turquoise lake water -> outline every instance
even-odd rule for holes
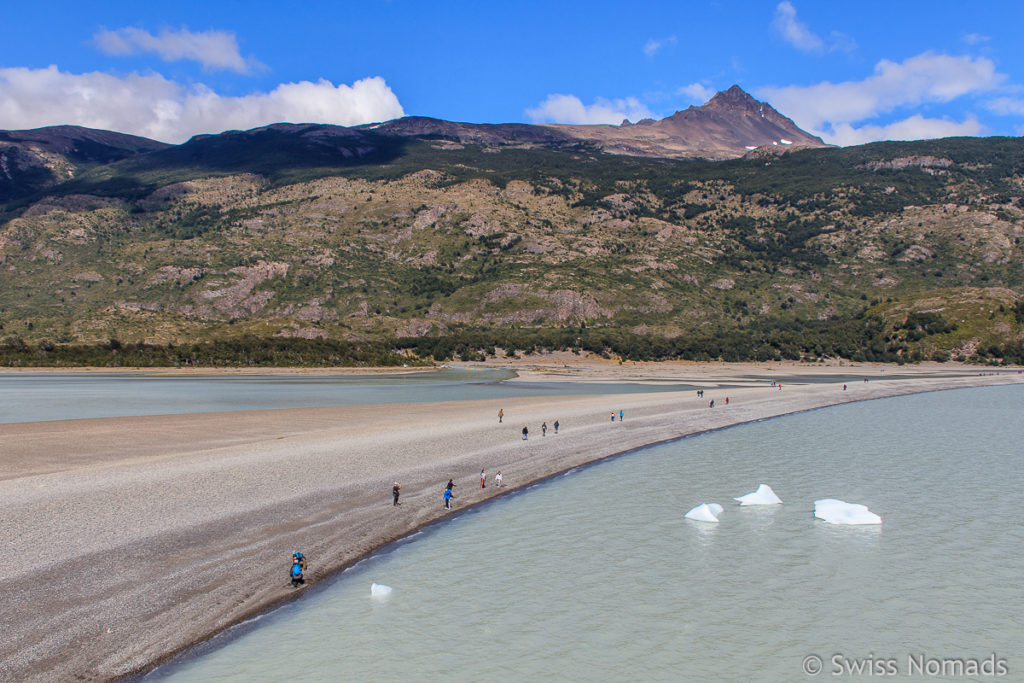
[[[1020,586],[1024,571],[1023,386],[947,391],[844,405],[721,430],[637,451],[573,471],[450,517],[374,555],[329,581],[306,589],[300,599],[227,633],[150,675],[184,681],[374,680],[453,681],[747,681],[876,680],[850,671],[870,666],[899,680],[1024,680],[1024,600]],[[813,520],[813,500],[829,497],[865,504],[884,521],[879,527],[840,527]],[[771,485],[784,504],[765,508],[740,508],[731,498],[753,491],[761,482]],[[703,501],[725,506],[718,525],[686,520],[683,513]],[[963,678],[963,666],[986,666],[989,660],[1007,669],[1007,676]],[[370,598],[373,582],[393,587],[389,598]]]

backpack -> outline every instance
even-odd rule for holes
[[[302,571],[301,567],[298,562],[292,565],[291,576],[295,577],[299,577],[302,575]]]

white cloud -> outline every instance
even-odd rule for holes
[[[662,39],[656,39],[652,38],[647,41],[643,47],[643,51],[648,57],[652,57],[664,47],[673,45],[678,41],[675,35]]]
[[[918,114],[905,119],[884,125],[867,125],[855,128],[850,123],[839,123],[834,126],[828,142],[842,146],[862,144],[882,140],[917,140],[957,136],[976,136],[984,133],[984,127],[975,117],[971,116],[961,122],[951,121],[943,119],[926,118]]]
[[[682,87],[677,90],[677,95],[684,95],[692,101],[703,104],[712,98],[717,93],[714,89],[696,82]]]
[[[988,42],[990,39],[990,37],[977,33],[966,34],[963,38],[964,42],[970,45],[975,45],[981,43]]]
[[[245,129],[277,122],[308,122],[352,125],[387,120],[405,115],[397,98],[381,77],[374,77],[336,86],[326,80],[279,84],[274,90],[235,97],[221,95],[202,85],[188,88],[157,74],[120,77],[98,72],[75,74],[51,66],[44,69],[0,68],[0,128],[13,129],[65,124],[73,124],[134,134],[168,142],[181,142],[196,134],[219,132],[228,129]]]
[[[785,0],[777,5],[772,25],[785,41],[800,50],[810,52],[816,52],[824,49],[824,41],[810,30],[806,24],[797,20],[795,8],[791,2]]]
[[[837,83],[824,82],[809,86],[768,87],[759,89],[758,95],[789,116],[801,127],[816,133],[831,142],[836,142],[843,125],[867,120],[901,107],[933,102],[947,102],[962,96],[992,90],[1007,77],[996,72],[994,63],[987,58],[955,57],[930,53],[924,53],[899,63],[883,60],[877,64],[872,75],[862,80]],[[884,132],[884,128],[874,127],[869,129]]]
[[[831,31],[828,43],[816,34],[804,23],[798,20],[796,8],[789,0],[785,0],[777,5],[772,25],[776,32],[789,44],[802,51],[812,53],[832,52],[836,51],[851,52],[857,48],[856,43],[849,35],[836,31]]]
[[[644,118],[654,118],[646,106],[633,97],[611,100],[599,97],[592,105],[584,105],[580,99],[573,95],[554,94],[548,96],[538,107],[526,110],[526,115],[535,123],[594,124],[620,124],[625,118],[635,122]]]
[[[828,49],[831,53],[836,51],[850,53],[854,52],[858,47],[856,41],[850,36],[838,31],[831,31]]]
[[[987,108],[994,113],[1002,115],[1024,115],[1024,100],[1015,98],[1005,97],[1000,97],[988,103]]]
[[[178,31],[162,30],[157,36],[139,28],[127,27],[116,31],[102,30],[93,36],[100,50],[106,54],[119,56],[153,52],[166,62],[185,60],[198,61],[205,69],[234,71],[240,73],[248,73],[261,65],[254,60],[247,60],[241,56],[235,35],[231,32],[210,30],[201,32],[192,32],[185,28]]]

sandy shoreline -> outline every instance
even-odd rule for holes
[[[0,643],[0,680],[107,679],[146,669],[170,655],[295,595],[285,580],[291,551],[299,548],[310,558],[309,580],[318,582],[385,544],[445,515],[439,494],[448,478],[455,477],[458,509],[498,494],[492,486],[479,490],[479,470],[502,471],[508,491],[578,465],[649,444],[734,424],[846,402],[951,388],[1024,382],[1019,374],[985,374],[978,367],[837,367],[761,365],[570,364],[553,358],[547,365],[519,369],[522,382],[548,379],[608,382],[699,379],[752,385],[708,390],[701,400],[692,391],[602,395],[548,396],[510,399],[61,421],[0,425],[0,581],[0,611],[4,616],[4,637]],[[786,382],[781,392],[749,377],[797,373],[866,376],[871,382],[813,383]],[[402,483],[402,507],[391,506],[390,487],[395,478]],[[560,434],[541,437],[540,422],[561,421]],[[626,421],[611,423],[610,411],[624,410]],[[519,437],[524,424],[531,429],[528,442]],[[886,373],[920,377],[886,380]],[[504,423],[497,424],[497,409],[504,409]]]

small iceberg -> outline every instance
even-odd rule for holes
[[[722,506],[716,503],[704,503],[695,507],[686,513],[685,517],[691,520],[716,523],[719,521],[717,517],[723,510]]]
[[[371,597],[380,598],[388,597],[392,591],[392,587],[385,585],[375,583],[371,583]]]
[[[814,516],[830,524],[849,525],[874,525],[881,524],[882,520],[878,515],[869,511],[868,507],[860,504],[847,503],[836,499],[821,499],[815,501]]]
[[[770,486],[764,484],[760,484],[756,491],[733,499],[739,502],[741,506],[768,505],[774,505],[782,503],[781,499],[776,495]]]

